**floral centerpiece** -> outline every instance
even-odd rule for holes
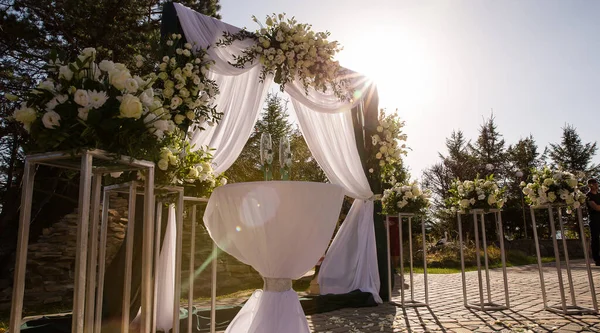
[[[447,200],[452,213],[460,212],[467,213],[473,209],[481,209],[485,210],[496,209],[501,209],[505,203],[504,194],[504,189],[500,189],[497,184],[492,174],[484,179],[477,177],[474,181],[468,180],[464,181],[458,180],[453,181],[449,190],[450,196]]]
[[[185,194],[190,196],[201,197],[207,197],[216,186],[227,184],[227,180],[224,176],[215,174],[211,165],[212,155],[208,148],[192,149],[188,142],[177,140],[177,141],[172,140],[168,146],[162,148],[157,163],[156,178],[155,180],[157,184],[167,184],[184,187]]]
[[[383,214],[390,215],[402,213],[422,214],[429,206],[430,191],[422,191],[416,181],[411,182],[413,183],[398,183],[392,186],[392,188],[384,190],[382,198]]]
[[[333,60],[334,56],[342,49],[337,41],[328,41],[329,32],[315,32],[311,30],[311,25],[298,23],[294,18],[286,19],[285,14],[273,15],[266,17],[266,27],[262,26],[256,17],[252,19],[262,27],[253,33],[243,30],[234,34],[224,32],[224,39],[218,42],[217,46],[224,46],[231,45],[235,40],[251,39],[256,40],[255,44],[242,51],[240,55],[234,56],[233,66],[241,68],[258,60],[263,65],[259,79],[264,80],[268,76],[272,75],[276,83],[280,84],[280,88],[283,92],[286,85],[295,80],[300,80],[307,94],[309,86],[319,91],[326,91],[330,89],[342,100],[347,100],[352,96],[348,89],[348,81],[342,74],[342,69],[337,61]]]
[[[191,45],[186,44],[179,48],[181,35],[173,35],[167,42],[167,54],[159,65],[146,62],[143,56],[137,54],[134,59],[137,68],[130,71],[125,65],[108,60],[97,61],[95,48],[87,48],[72,62],[62,62],[54,53],[48,65],[47,79],[24,96],[21,107],[14,112],[13,118],[22,124],[31,135],[30,152],[43,152],[57,150],[75,151],[88,148],[100,148],[117,155],[124,155],[155,162],[157,166],[155,182],[157,186],[177,185],[185,187],[186,195],[207,196],[213,188],[226,182],[224,177],[215,175],[211,166],[212,155],[207,148],[194,149],[185,141],[189,127],[218,122],[221,116],[216,110],[214,102],[218,89],[214,81],[208,80],[205,75],[211,63],[207,58],[205,50],[196,49],[192,55]],[[111,175],[121,181],[144,177],[134,172]],[[143,73],[143,68],[159,69],[159,73]]]
[[[125,65],[107,60],[97,61],[95,48],[87,48],[72,62],[62,62],[54,53],[47,67],[47,79],[25,95],[20,108],[15,111],[13,117],[31,134],[32,142],[28,150],[35,152],[42,152],[56,150],[76,150],[84,148],[97,148],[106,150],[112,153],[134,156],[159,150],[164,134],[174,133],[176,126],[172,121],[149,115],[162,114],[162,104],[154,98],[152,74],[145,78],[132,74]]]
[[[379,116],[379,122],[376,131],[378,133],[371,137],[374,148],[372,159],[374,158],[380,169],[380,174],[385,183],[396,184],[395,176],[397,172],[402,166],[402,162],[401,157],[407,153],[407,148],[405,143],[407,136],[402,130],[406,122],[400,120],[397,112],[387,115],[385,114],[385,110],[381,108]],[[370,168],[368,173],[374,173],[374,169]]]
[[[558,170],[553,170],[545,166],[543,169],[536,169],[532,170],[532,183],[521,182],[522,190],[526,197],[526,201],[532,206],[537,207],[551,204],[558,205],[563,205],[567,206],[567,213],[571,213],[572,210],[578,208],[585,203],[586,197],[584,193],[578,189],[579,184],[576,176],[569,172]]]
[[[158,71],[155,84],[155,96],[164,106],[165,112],[161,118],[171,120],[185,133],[196,125],[203,128],[207,125],[211,126],[220,120],[223,114],[216,111],[215,99],[219,92],[216,82],[205,77],[209,69],[214,63],[208,56],[205,49],[195,47],[189,43],[181,44],[181,35],[175,34],[169,36],[162,61],[158,66]]]

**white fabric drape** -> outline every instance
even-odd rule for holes
[[[377,303],[382,303],[379,293],[380,283],[377,264],[376,251],[375,237],[373,225],[373,212],[374,206],[372,201],[364,201],[356,199],[345,220],[333,241],[321,266],[318,279],[321,294],[341,294],[358,289],[362,291],[371,293]],[[355,252],[351,249],[360,249]]]
[[[375,239],[373,213],[375,204],[370,200],[363,202],[373,196],[358,153],[350,111],[339,113],[321,113],[313,112],[296,100],[292,100],[300,128],[310,150],[318,163],[332,183],[344,186],[348,196],[356,198],[350,211],[343,223],[326,254],[320,270],[318,279],[321,294],[333,293],[337,294],[350,292],[357,289],[366,292],[371,292],[376,302],[382,303],[379,293],[380,284]]]
[[[331,184],[291,181],[270,181],[231,184],[217,188],[211,196],[203,218],[211,237],[219,247],[242,262],[250,265],[266,278],[287,279],[298,279],[311,268],[325,250],[334,230],[345,192],[342,187]],[[291,289],[283,292],[269,291],[258,291],[244,306],[229,326],[226,332],[256,333],[309,333],[308,324],[296,293]]]
[[[356,147],[350,110],[368,94],[372,83],[364,77],[352,72],[351,85],[357,92],[351,102],[341,102],[330,92],[325,93],[310,89],[307,96],[300,82],[292,82],[286,85],[286,92],[290,95],[303,133],[310,149],[332,183],[341,185],[348,195],[358,199],[353,206],[355,219],[347,218],[325,259],[320,274],[324,278],[329,277],[330,267],[336,267],[328,281],[333,281],[333,276],[343,267],[335,265],[336,258],[345,255],[357,258],[357,266],[347,269],[354,274],[353,283],[339,282],[339,286],[356,287],[373,293],[377,300],[379,287],[374,281],[379,282],[373,226],[373,202],[360,203],[372,196]],[[259,62],[239,69],[230,65],[234,57],[251,44],[252,40],[238,41],[227,47],[215,47],[214,43],[220,39],[223,31],[234,33],[241,29],[195,12],[175,2],[178,18],[188,42],[204,48],[208,47],[208,53],[215,63],[208,75],[219,84],[220,93],[216,101],[217,109],[224,114],[219,126],[207,127],[207,131],[195,131],[190,142],[197,147],[208,146],[215,149],[213,153],[215,172],[220,173],[228,169],[237,158],[250,135],[272,81],[272,77],[268,77],[262,82],[258,79],[261,68]],[[367,238],[357,246],[343,245],[343,239],[353,239],[357,237]],[[371,279],[361,278],[366,270]]]
[[[160,267],[156,280],[157,288],[157,309],[156,326],[157,330],[161,330],[167,332],[172,328],[173,320],[173,300],[174,296],[175,274],[176,242],[176,216],[175,205],[171,204],[168,209],[168,220],[163,243],[160,254],[158,266]]]

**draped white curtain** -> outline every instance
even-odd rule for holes
[[[329,284],[341,293],[359,289],[373,293],[376,300],[381,301],[378,295],[379,281],[373,224],[373,201],[367,200],[373,196],[363,169],[356,146],[350,110],[360,102],[370,89],[371,82],[359,74],[349,72],[351,85],[357,92],[351,101],[341,101],[331,92],[324,93],[310,88],[307,95],[301,82],[292,82],[286,85],[285,91],[290,95],[301,130],[311,151],[331,182],[342,186],[348,195],[357,199],[352,207],[354,214],[349,214],[333,242],[320,271],[320,278],[326,291]],[[176,2],[175,8],[187,41],[200,47],[208,49],[208,54],[216,62],[207,75],[218,83],[220,91],[216,101],[217,110],[224,114],[218,126],[209,127],[205,124],[206,131],[197,130],[192,134],[191,144],[197,147],[206,146],[213,148],[213,166],[216,173],[222,173],[230,167],[240,154],[256,122],[273,78],[268,76],[263,82],[259,80],[261,65],[257,63],[239,69],[230,65],[236,55],[252,44],[252,40],[236,41],[228,47],[215,47],[214,43],[222,38],[223,31],[234,33],[241,29],[198,13]],[[168,283],[175,272],[159,277],[159,288],[173,289],[173,285]],[[159,293],[158,303],[172,303],[172,299],[160,299],[169,293]],[[348,273],[344,281],[334,282],[340,271]],[[343,256],[354,259],[344,261],[343,265],[336,262]],[[174,223],[173,208],[169,213],[169,224]],[[344,240],[363,238],[360,242],[351,243]],[[172,310],[164,315],[172,316]],[[352,283],[345,281],[351,277]]]
[[[378,270],[373,218],[374,204],[370,199],[373,195],[364,172],[357,149],[350,109],[344,112],[332,114],[313,112],[299,101],[293,98],[293,105],[303,135],[311,152],[332,183],[342,185],[346,190],[348,196],[356,198],[351,209],[326,254],[320,270],[318,280],[321,294],[333,293],[338,294],[345,293],[358,289],[365,292],[371,292],[376,302],[382,303],[379,293],[380,283]]]

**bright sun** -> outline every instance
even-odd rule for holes
[[[425,44],[417,39],[403,38],[394,39],[387,35],[379,33],[375,33],[363,38],[356,38],[354,43],[346,43],[343,50],[339,55],[339,60],[342,65],[365,75],[374,80],[378,87],[380,99],[380,106],[390,109],[412,107],[426,103],[431,96],[431,91],[433,83],[434,64]],[[371,45],[377,45],[377,48],[363,45],[366,40]]]

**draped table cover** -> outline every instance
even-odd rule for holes
[[[227,333],[282,333],[301,333],[310,332],[306,318],[300,304],[297,293],[291,287],[291,280],[299,278],[313,267],[325,250],[334,230],[340,211],[344,195],[343,187],[337,185],[321,183],[282,181],[267,181],[232,184],[218,187],[211,196],[204,215],[204,221],[210,235],[219,247],[242,262],[251,266],[258,271],[265,280],[265,290],[256,290],[226,330]]]

